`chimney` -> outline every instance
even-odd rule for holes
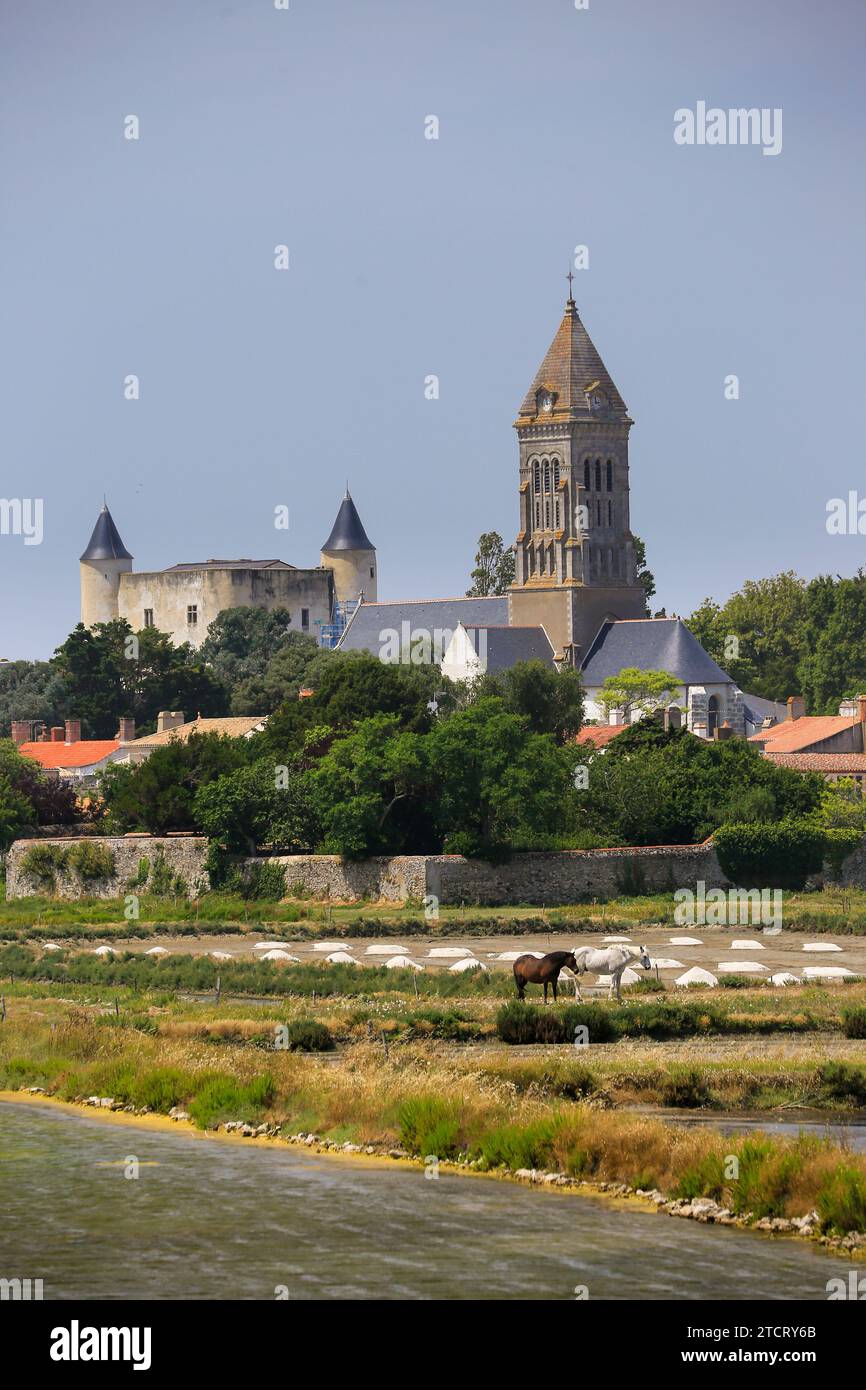
[[[135,721],[134,717],[124,716],[119,717],[119,724],[117,737],[120,743],[126,743],[134,741],[135,737]]]
[[[721,741],[729,739],[734,736],[734,731],[729,721],[725,720],[720,726],[717,725],[714,731],[714,736],[717,741]]]
[[[31,722],[26,720],[13,720],[11,723],[11,738],[16,745],[20,745],[31,740],[32,729]]]
[[[65,744],[72,744],[81,740],[81,721],[78,719],[67,719],[65,722]]]
[[[788,719],[795,720],[804,717],[806,712],[804,696],[790,696],[787,701]]]
[[[161,733],[166,732],[179,726],[184,723],[184,716],[182,711],[159,711],[157,719],[157,733]]]
[[[64,726],[52,726],[50,730],[50,742],[55,743],[61,743],[65,741],[65,731]]]

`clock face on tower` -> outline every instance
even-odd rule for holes
[[[592,390],[589,394],[588,398],[589,408],[595,414],[603,412],[607,406],[607,399],[603,391],[597,390]]]
[[[555,395],[551,390],[543,389],[538,393],[537,400],[537,407],[538,411],[545,413],[552,411],[555,401]]]

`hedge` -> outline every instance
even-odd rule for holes
[[[776,823],[761,822],[724,825],[714,834],[714,843],[722,870],[733,883],[745,888],[776,888],[803,889],[809,876],[820,873],[826,859],[837,873],[843,861],[861,842],[861,832],[851,829],[827,829],[800,823],[784,821]]]

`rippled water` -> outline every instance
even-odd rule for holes
[[[43,1278],[45,1299],[204,1298],[273,1299],[278,1285],[287,1287],[290,1299],[572,1299],[576,1285],[586,1285],[591,1299],[826,1299],[826,1281],[840,1271],[838,1262],[803,1244],[699,1225],[658,1215],[619,1210],[588,1198],[526,1190],[516,1185],[448,1175],[431,1182],[418,1170],[337,1161],[284,1148],[237,1145],[110,1124],[38,1106],[0,1103],[0,1277]],[[134,1154],[141,1164],[138,1180],[124,1178],[123,1159]]]

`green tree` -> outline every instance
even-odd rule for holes
[[[261,680],[273,660],[286,649],[291,649],[296,659],[303,653],[308,660],[319,651],[315,640],[292,627],[292,614],[285,606],[267,610],[262,607],[232,607],[217,614],[199,650],[200,660],[210,666],[214,676],[233,692],[245,682]],[[237,711],[243,714],[269,713],[260,705],[258,709]]]
[[[515,557],[513,549],[504,547],[501,535],[494,531],[480,535],[475,560],[475,567],[471,573],[472,587],[465,592],[469,597],[498,595],[504,595],[513,583],[515,575]]]
[[[21,827],[29,824],[56,825],[73,823],[79,816],[74,790],[55,777],[47,775],[35,760],[22,756],[17,746],[10,739],[0,739],[0,778],[6,789],[7,806],[14,808],[7,814],[19,816]],[[27,811],[20,820],[21,803],[26,803]]]
[[[6,851],[14,840],[20,837],[25,828],[35,821],[35,812],[31,802],[12,783],[9,777],[0,771],[0,851]]]
[[[141,729],[153,726],[160,709],[182,709],[188,717],[223,714],[227,705],[227,691],[211,671],[203,666],[188,643],[176,649],[169,636],[155,628],[145,628],[135,634],[126,619],[119,619],[87,629],[80,623],[55,653],[55,664],[64,681],[70,714],[81,719],[85,736],[110,739],[116,732],[120,715],[133,715]]]
[[[321,828],[320,852],[341,854],[354,859],[373,854],[428,851],[435,847],[430,814],[425,739],[420,735],[405,731],[397,714],[378,714],[360,722],[353,733],[335,741],[306,777],[312,810]]]
[[[654,721],[643,721],[619,735],[606,749],[589,755],[589,788],[578,796],[582,823],[597,833],[618,836],[627,844],[682,844],[702,841],[721,824],[741,819],[744,810],[749,820],[765,819],[771,821],[808,816],[819,803],[823,785],[820,778],[779,767],[763,757],[754,746],[741,739],[710,741],[699,739],[684,730],[663,731]]]
[[[227,774],[235,774],[248,765],[252,752],[252,741],[209,734],[192,734],[187,740],[173,739],[154,750],[146,760],[138,764],[109,764],[99,776],[100,792],[106,806],[109,830],[116,834],[132,830],[146,830],[159,835],[171,830],[196,829],[195,798],[201,788]]]
[[[548,835],[562,829],[565,806],[571,796],[576,750],[559,748],[551,735],[532,732],[529,718],[508,712],[497,698],[486,698],[438,723],[426,739],[436,820],[444,850],[493,857],[507,852],[514,838]]]
[[[746,691],[768,699],[781,701],[799,692],[800,663],[807,654],[810,640],[808,623],[806,585],[794,572],[785,572],[767,579],[747,582],[721,606],[707,598],[686,622],[688,627],[718,664]]]
[[[268,759],[261,759],[252,765],[222,776],[200,787],[193,800],[193,816],[197,827],[221,849],[233,853],[254,854],[257,848],[268,848],[286,853],[298,853],[312,849],[317,836],[308,788],[301,773],[295,769],[278,766]]]
[[[636,567],[636,581],[644,588],[645,596],[646,614],[650,615],[650,599],[656,595],[656,585],[654,575],[646,566],[646,547],[644,541],[636,535],[632,535]]]
[[[63,677],[53,662],[16,660],[0,662],[0,737],[7,737],[11,732],[12,720],[28,720],[39,721],[47,727],[63,723],[69,712],[68,692]]]
[[[583,693],[579,672],[570,668],[557,669],[539,659],[517,663],[505,671],[486,674],[475,681],[475,699],[491,696],[500,697],[507,712],[525,716],[533,733],[551,733],[560,744],[572,741],[581,728],[583,715]]]
[[[808,648],[800,657],[798,693],[805,695],[808,712],[815,714],[835,714],[842,699],[866,691],[866,575],[861,571],[852,578],[839,579],[835,584],[824,577],[814,581],[807,588]],[[829,590],[832,583],[832,604]]]
[[[334,651],[320,648],[314,640],[300,633],[291,632],[279,647],[262,672],[250,675],[234,684],[231,697],[232,714],[269,714],[287,701],[297,700],[300,689],[310,683],[315,684],[329,661],[339,659]]]
[[[680,684],[678,677],[673,673],[666,671],[641,670],[637,668],[624,668],[618,675],[607,677],[597,701],[608,715],[612,710],[622,710],[625,722],[629,722],[629,716],[634,713],[648,714],[662,705],[670,703]]]
[[[442,679],[437,667],[383,663],[369,653],[334,654],[317,668],[314,695],[301,699],[290,699],[275,712],[261,737],[263,747],[280,762],[286,762],[299,751],[309,729],[323,725],[342,732],[350,730],[361,721],[379,714],[395,714],[403,728],[420,733],[430,726],[431,718],[428,705]]]

